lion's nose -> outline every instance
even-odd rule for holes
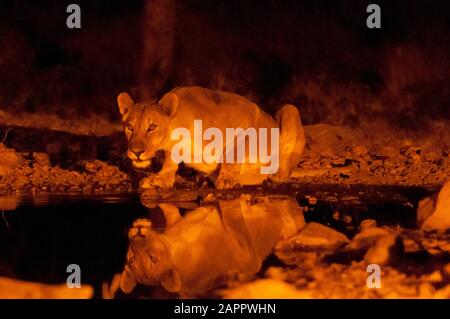
[[[136,157],[137,158],[139,159],[140,155],[144,153],[145,151],[145,149],[132,149],[131,151]]]

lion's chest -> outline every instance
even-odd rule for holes
[[[226,150],[230,148],[230,145],[234,143],[235,136],[229,134],[227,127],[217,127],[200,119],[193,119],[191,124],[172,128],[170,137],[171,141],[167,150],[170,152],[172,160],[177,163],[183,162],[186,166],[190,167],[198,171],[209,174],[215,171],[220,163],[226,162]]]

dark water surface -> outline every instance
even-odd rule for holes
[[[127,230],[135,218],[146,216],[148,210],[140,204],[138,195],[100,195],[95,197],[67,195],[21,196],[19,203],[14,203],[14,198],[9,199],[9,208],[4,198],[2,207],[11,209],[14,204],[19,204],[15,210],[3,210],[0,222],[0,270],[1,274],[25,280],[53,283],[65,283],[68,275],[65,270],[69,264],[78,264],[81,268],[81,282],[92,284],[97,289],[103,280],[109,281],[114,273],[121,272],[123,267],[128,242],[127,235]]]
[[[123,194],[86,196],[78,194],[46,194],[44,195],[20,195],[8,197],[0,197],[0,275],[32,281],[51,283],[65,283],[68,275],[66,269],[69,264],[78,264],[81,268],[81,280],[94,286],[96,297],[100,297],[100,286],[103,281],[110,281],[114,274],[122,271],[128,243],[127,231],[135,218],[150,217],[155,212],[143,206],[138,194]],[[417,202],[430,191],[423,188],[364,186],[341,187],[322,185],[318,185],[296,191],[290,188],[289,194],[296,198],[301,206],[308,206],[305,216],[306,221],[317,221],[328,225],[345,233],[350,237],[354,235],[361,220],[368,218],[375,218],[379,224],[399,224],[405,227],[414,227]],[[316,202],[312,204],[309,196],[315,196]]]

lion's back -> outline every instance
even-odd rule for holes
[[[176,94],[179,98],[181,102],[190,107],[200,106],[208,108],[223,108],[233,106],[237,106],[241,108],[246,108],[253,109],[256,105],[248,99],[244,97],[234,93],[229,92],[212,90],[196,86],[190,87],[178,87],[172,90],[171,92]]]

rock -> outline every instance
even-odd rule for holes
[[[346,163],[351,163],[351,160],[347,159],[344,157],[335,157],[331,159],[331,165],[334,167],[340,167],[345,166],[348,164]]]
[[[441,154],[438,153],[440,152],[433,150],[426,150],[423,155],[423,157],[424,161],[429,162],[437,161],[441,158]]]
[[[383,237],[391,235],[391,232],[383,228],[375,227],[371,227],[367,228],[363,227],[360,233],[354,236],[349,243],[335,254],[335,258],[340,261],[346,263],[355,260],[362,260],[369,249],[376,244],[379,239]]]
[[[442,270],[442,274],[446,281],[450,282],[450,263],[449,263],[445,265]]]
[[[438,283],[442,282],[443,278],[443,276],[441,272],[437,270],[431,273],[422,275],[419,279],[419,280],[423,282],[434,283]]]
[[[98,170],[98,166],[96,166],[96,163],[87,161],[83,162],[82,163],[82,164],[85,170],[90,173],[94,173]]]
[[[309,222],[297,235],[290,239],[290,242],[297,246],[300,246],[306,248],[317,248],[330,249],[334,250],[349,242],[348,238],[343,234],[331,228],[321,224],[314,222]]]
[[[50,161],[48,156],[47,153],[35,152],[34,151],[32,155],[35,162],[42,166],[50,166]]]
[[[311,292],[298,290],[292,285],[280,280],[272,279],[260,279],[253,282],[247,283],[233,289],[228,289],[221,292],[221,296],[226,299],[297,299],[312,298]]]
[[[372,219],[365,219],[360,223],[360,227],[361,231],[371,228],[373,228],[377,226],[377,224],[376,220]]]
[[[359,144],[353,147],[352,148],[352,153],[357,156],[362,156],[367,154],[368,152],[367,148],[364,146]]]
[[[378,155],[387,158],[396,156],[398,153],[397,148],[396,148],[392,146],[384,146],[379,150]]]
[[[414,154],[412,157],[413,163],[417,164],[421,164],[420,163],[422,159],[420,155],[418,154]]]
[[[282,267],[280,267],[270,266],[265,273],[266,276],[272,279],[280,280],[282,281],[286,280],[286,273]]]
[[[353,218],[349,215],[345,215],[343,218],[343,222],[348,225],[350,225],[352,222]]]
[[[345,248],[347,250],[360,251],[366,251],[372,246],[381,238],[391,234],[388,230],[382,228],[376,227],[371,227],[369,228],[363,228],[361,232],[354,236],[350,242]]]
[[[432,196],[424,199],[419,202],[419,206],[417,211],[417,215],[416,219],[418,227],[423,230],[443,230],[450,229],[450,182],[446,182],[437,195]]]
[[[334,220],[335,219],[337,221],[339,221],[341,218],[341,213],[339,211],[335,211],[332,216]]]
[[[316,205],[318,201],[316,197],[308,195],[305,196],[305,197],[307,200],[309,205]]]
[[[92,298],[94,291],[92,286],[83,284],[81,288],[74,289],[68,288],[66,284],[54,285],[23,281],[4,277],[0,277],[0,298],[15,299],[85,299]]]
[[[420,155],[421,151],[421,148],[422,147],[418,146],[409,145],[404,147],[400,150],[401,154],[402,154],[407,157],[412,158],[417,155],[421,156]]]
[[[97,159],[93,160],[86,160],[79,162],[88,173],[95,173],[103,169],[109,165],[105,162]]]
[[[403,241],[404,246],[404,250],[406,254],[410,254],[419,253],[424,251],[424,247],[417,241],[411,238],[404,238]]]
[[[420,298],[424,298],[428,299],[433,298],[434,294],[435,296],[436,291],[435,287],[430,283],[421,283],[418,288],[419,292],[418,293]]]
[[[10,174],[14,168],[18,167],[22,162],[22,157],[16,152],[12,149],[8,149],[7,147],[2,144],[0,144],[0,159],[1,157],[0,166],[0,176],[4,176]]]
[[[449,299],[450,297],[450,285],[447,285],[440,289],[438,289],[436,290],[433,296],[434,299]]]
[[[396,235],[392,234],[380,238],[373,246],[369,249],[364,257],[364,261],[368,264],[388,265],[391,265],[399,261],[399,260],[403,254],[404,249],[402,241],[400,237]]]

